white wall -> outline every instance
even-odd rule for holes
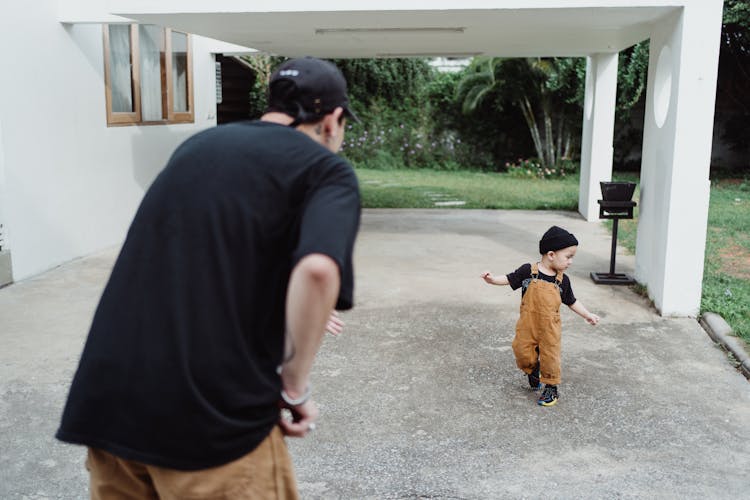
[[[4,212],[15,280],[26,278],[69,260],[121,242],[142,195],[177,145],[198,130],[215,125],[215,99],[214,58],[207,49],[212,41],[194,36],[193,43],[195,123],[165,126],[107,127],[103,73],[102,26],[97,24],[73,25],[58,23],[57,0],[41,0],[32,2],[3,4],[0,10],[0,116],[5,166]]]
[[[9,238],[7,234],[7,228],[5,214],[6,197],[5,192],[4,157],[3,142],[2,123],[0,120],[0,287],[12,282],[12,274],[10,253],[8,249]]]
[[[5,207],[6,203],[5,190],[5,170],[4,149],[3,142],[2,121],[0,118],[0,225],[5,224]],[[5,244],[2,246],[7,246],[7,238],[4,238]]]
[[[119,16],[114,16],[109,13],[109,2],[106,0],[57,0],[57,9],[58,21],[66,23],[85,23],[89,22],[104,23],[108,23],[127,22],[127,19]]]
[[[0,118],[0,233],[5,233],[7,228],[4,227],[5,222],[5,207],[6,203],[5,186],[5,172],[4,149],[3,142],[2,121]],[[0,235],[0,246],[6,248],[8,244],[8,237]],[[2,278],[0,278],[0,287],[2,284]]]

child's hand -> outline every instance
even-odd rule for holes
[[[335,310],[333,310],[327,322],[325,331],[329,333],[334,336],[339,335],[343,331],[344,323],[339,317],[339,313]]]
[[[483,272],[480,277],[486,282],[489,284],[493,284],[494,282],[494,280],[492,274],[488,271],[484,272]]]
[[[588,322],[588,323],[594,326],[597,325],[600,319],[598,315],[591,313],[584,319]]]

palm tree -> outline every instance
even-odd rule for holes
[[[561,159],[570,157],[571,152],[573,127],[571,117],[579,108],[580,95],[579,88],[581,79],[580,62],[575,60],[552,58],[524,58],[506,59],[493,57],[475,59],[457,88],[456,96],[465,114],[472,114],[481,106],[488,105],[498,112],[502,112],[506,102],[512,103],[520,109],[530,133],[538,158],[543,167],[554,167]]]
[[[504,61],[502,58],[475,58],[467,70],[465,75],[458,84],[456,92],[458,100],[462,105],[462,110],[464,114],[471,114],[490,96],[499,91],[505,83],[500,79],[501,75],[500,68]],[[503,107],[500,100],[494,99],[492,103],[496,108],[497,111],[503,111]]]

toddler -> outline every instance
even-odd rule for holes
[[[486,271],[480,276],[490,285],[510,285],[512,289],[522,288],[520,316],[516,326],[516,333],[512,344],[517,366],[527,374],[530,387],[535,390],[545,386],[538,400],[538,405],[549,406],[556,404],[559,396],[557,387],[561,377],[561,323],[559,311],[562,302],[592,325],[596,325],[600,318],[586,309],[582,303],[575,298],[568,276],[563,273],[571,264],[577,250],[578,242],[574,235],[557,226],[552,226],[542,237],[539,243],[540,261],[533,264],[524,264],[509,275],[495,276]]]

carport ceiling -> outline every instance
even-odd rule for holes
[[[557,2],[560,8],[487,8],[467,9],[465,1],[459,8],[410,8],[424,2],[402,2],[407,10],[393,8],[393,2],[379,2],[391,6],[391,10],[358,10],[364,7],[373,8],[372,3],[339,2],[344,10],[312,11],[290,10],[287,4],[275,11],[263,2],[186,2],[191,8],[180,7],[180,2],[115,0],[110,3],[111,12],[144,23],[153,23],[278,55],[291,56],[308,55],[339,58],[421,56],[448,56],[461,57],[475,55],[506,56],[583,56],[594,53],[618,51],[649,37],[651,24],[679,8],[674,2],[628,2],[634,7],[622,6],[627,2]],[[309,9],[321,8],[320,2],[311,2]],[[499,4],[524,4],[517,2],[480,2]],[[541,2],[525,2],[537,6]],[[548,6],[556,2],[542,2]]]

